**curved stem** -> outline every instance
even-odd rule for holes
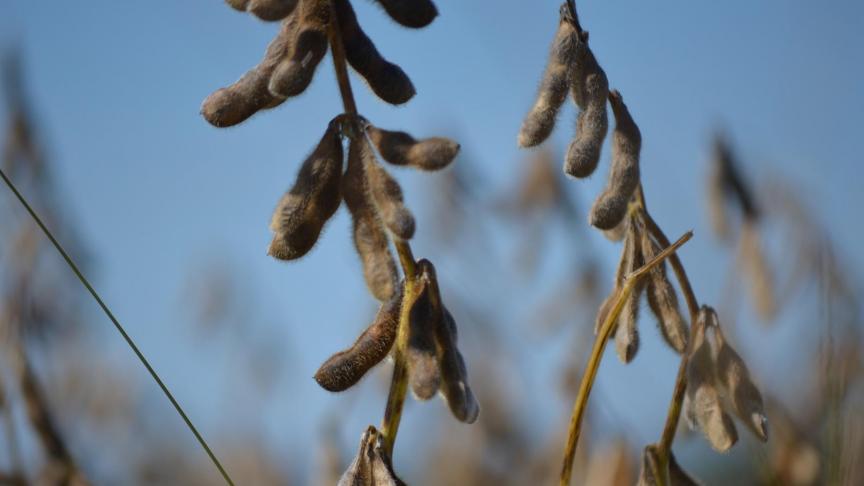
[[[666,258],[672,256],[677,249],[692,237],[692,231],[688,231],[672,245],[669,245],[649,262],[627,276],[617,295],[614,306],[606,317],[597,335],[578,391],[569,426],[564,458],[559,485],[567,486],[571,483],[573,465],[576,449],[581,432],[581,426],[588,399],[609,337],[620,314],[637,281],[655,266],[662,262]]]
[[[409,324],[408,326],[409,307],[408,303],[414,301],[415,262],[412,251],[407,241],[395,240],[394,245],[398,254],[404,277],[403,302],[401,309],[396,341],[393,353],[394,367],[390,388],[380,431],[384,439],[384,447],[391,460],[396,437],[401,420],[402,412],[408,388],[408,369],[405,353],[407,347]],[[352,115],[358,114],[348,73],[344,47],[339,27],[338,13],[332,3],[330,8],[331,16],[328,31],[335,72],[345,113]]]
[[[665,424],[657,450],[661,465],[665,468],[668,463],[668,458],[680,418],[682,407],[687,385],[686,372],[690,351],[689,343],[681,357],[671,401],[668,410]],[[699,309],[699,304],[685,271],[683,265],[677,255],[672,255],[669,260],[680,286],[689,310],[692,331],[692,325],[696,322]],[[669,246],[669,240],[659,226],[650,215],[647,210],[641,185],[638,194],[642,208],[642,217],[650,234],[655,238],[661,247]]]

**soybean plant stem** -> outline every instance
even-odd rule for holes
[[[408,370],[405,355],[408,338],[408,317],[409,303],[414,300],[415,261],[409,243],[405,241],[394,241],[404,276],[403,302],[400,312],[400,319],[397,332],[397,339],[393,350],[394,368],[389,393],[381,428],[386,452],[392,458],[394,444],[400,423],[408,386]],[[359,115],[348,75],[344,46],[339,27],[338,13],[331,3],[331,16],[328,31],[335,72],[345,112],[350,115]]]
[[[666,258],[672,256],[677,249],[692,237],[692,231],[688,231],[671,246],[669,245],[649,262],[627,276],[616,297],[615,303],[603,322],[597,335],[582,378],[575,402],[570,422],[563,464],[559,484],[563,486],[569,486],[571,481],[574,458],[580,435],[582,421],[589,397],[607,341],[622,310],[626,301],[637,282],[641,278],[652,268],[660,263]]]
[[[671,448],[680,417],[687,384],[686,379],[686,372],[690,351],[690,342],[682,354],[677,374],[671,402],[669,406],[665,425],[657,449],[661,467],[666,468]],[[673,270],[679,283],[689,310],[691,325],[691,336],[693,329],[693,325],[696,321],[699,309],[699,305],[682,263],[677,255],[671,255],[670,262]],[[648,230],[661,247],[669,246],[669,240],[659,226],[650,215],[647,209],[641,185],[637,191],[642,209],[642,216]]]

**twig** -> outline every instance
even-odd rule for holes
[[[409,327],[408,323],[409,309],[408,303],[414,300],[415,262],[411,248],[407,241],[396,240],[394,243],[397,251],[404,276],[403,304],[400,311],[400,319],[393,353],[394,367],[384,415],[381,426],[385,450],[392,459],[393,450],[400,423],[408,386],[408,370],[405,352],[407,345]],[[359,115],[348,75],[344,47],[339,28],[338,12],[331,3],[328,31],[335,72],[345,113],[355,116]]]
[[[172,394],[123,327],[81,271],[34,210],[1,168],[0,175],[6,184],[43,232],[76,276],[88,291],[126,342],[171,403],[219,471],[227,484],[234,486],[234,483],[222,465]]]
[[[622,287],[617,294],[614,306],[606,317],[597,335],[579,388],[571,417],[560,480],[560,486],[568,486],[571,482],[573,463],[580,433],[582,420],[589,396],[609,337],[628,297],[632,292],[638,280],[667,257],[674,256],[674,252],[692,237],[692,231],[688,231],[672,245],[668,246],[649,262],[625,277]]]

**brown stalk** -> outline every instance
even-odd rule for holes
[[[411,306],[403,305],[401,309],[396,341],[393,353],[394,367],[388,398],[380,431],[383,436],[385,450],[392,460],[393,449],[400,422],[408,387],[408,371],[405,353],[408,337],[408,317]],[[344,45],[340,34],[338,14],[332,3],[330,7],[331,15],[328,31],[335,72],[344,109],[347,114],[357,117],[358,113],[348,73]],[[408,241],[394,241],[404,276],[404,291],[403,302],[411,302],[414,298],[415,263],[412,251]]]
[[[638,281],[642,277],[654,267],[664,261],[668,257],[674,257],[674,252],[693,236],[693,231],[688,231],[673,244],[666,246],[655,258],[627,276],[616,298],[615,303],[603,323],[595,339],[574,405],[569,427],[560,481],[560,486],[568,486],[571,481],[573,465],[576,449],[581,431],[581,426],[590,393],[609,337],[627,299]]]

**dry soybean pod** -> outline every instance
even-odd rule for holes
[[[326,390],[336,392],[345,390],[357,383],[365,374],[369,370],[383,360],[388,354],[395,340],[398,324],[403,295],[401,288],[389,301],[382,304],[379,309],[372,324],[362,333],[351,347],[335,354],[323,363],[315,375],[315,380]]]
[[[467,369],[463,358],[457,347],[455,328],[455,323],[449,313],[443,312],[436,272],[432,263],[422,258],[418,263],[419,277],[427,282],[430,288],[430,297],[437,302],[436,308],[442,309],[441,317],[435,323],[434,334],[438,361],[442,380],[441,387],[441,392],[447,402],[451,412],[457,420],[469,424],[475,422],[479,414],[479,406],[467,381]]]
[[[719,393],[717,389],[715,364],[713,359],[711,347],[706,335],[708,327],[716,315],[711,307],[703,306],[700,310],[692,331],[692,350],[687,369],[687,396],[689,400],[689,414],[701,430],[713,448],[719,452],[724,452],[737,442],[737,432],[731,419],[722,409]]]
[[[743,360],[738,354],[728,343],[719,327],[713,327],[718,348],[716,359],[718,380],[725,388],[733,406],[734,412],[763,442],[767,441],[768,432],[762,397],[758,389],[752,381],[747,367]]]
[[[370,124],[366,128],[368,136],[382,158],[393,165],[409,166],[424,170],[432,171],[441,169],[447,166],[454,160],[460,149],[460,144],[450,139],[442,137],[435,137],[417,140],[406,132],[385,130],[375,127]]]
[[[352,216],[354,244],[363,264],[364,276],[368,287],[373,295],[380,301],[389,300],[396,290],[398,275],[395,261],[390,250],[386,232],[381,223],[367,194],[367,184],[363,162],[365,157],[374,156],[365,137],[359,135],[350,140],[347,170],[342,178],[341,193]]]
[[[583,178],[592,174],[598,165],[604,140],[608,131],[608,118],[606,106],[606,100],[608,96],[608,81],[604,71],[599,66],[586,46],[587,53],[586,58],[593,67],[592,71],[582,83],[577,83],[575,79],[571,91],[582,91],[581,97],[584,101],[580,106],[581,110],[577,118],[576,136],[568,147],[564,169],[566,173],[574,177]]]
[[[228,5],[234,9],[240,11],[246,11],[250,0],[225,0]]]
[[[443,317],[440,301],[432,296],[433,289],[427,276],[421,268],[417,282],[419,287],[416,298],[411,304],[409,312],[409,335],[407,351],[407,358],[409,365],[410,382],[414,396],[420,400],[427,400],[433,397],[439,389],[441,380],[435,342],[435,328]]]
[[[548,138],[554,127],[561,106],[566,98],[571,69],[576,59],[580,43],[579,35],[574,25],[568,19],[566,4],[562,4],[558,28],[550,49],[549,56],[534,105],[524,119],[518,138],[519,147],[532,147],[538,145]]]
[[[628,298],[617,320],[615,336],[616,351],[621,361],[625,363],[632,361],[639,348],[638,320],[640,299],[644,285],[644,278],[638,282]],[[645,264],[645,260],[641,250],[640,241],[642,234],[635,217],[630,217],[624,243],[624,251],[627,255],[626,259],[627,265],[624,276],[633,272]],[[623,276],[619,283],[619,285],[623,284]]]
[[[437,8],[431,0],[376,0],[392,19],[403,26],[411,28],[421,28],[430,24],[438,14]]]
[[[371,40],[362,29],[357,20],[355,12],[348,0],[333,0],[345,49],[347,61],[366,81],[374,93],[385,102],[395,105],[403,104],[412,98],[416,91],[410,79],[400,67],[384,59]]]
[[[369,426],[362,436],[357,454],[352,462],[337,484],[337,486],[405,486],[403,482],[393,472],[391,461],[385,450],[381,435],[374,426]]]
[[[617,90],[612,90],[609,94],[609,98],[616,121],[616,126],[612,136],[612,159],[609,178],[607,186],[594,203],[590,212],[590,224],[600,229],[607,230],[617,225],[623,218],[626,213],[629,201],[639,183],[640,174],[639,167],[639,155],[641,148],[641,135],[639,130]]]
[[[330,20],[329,2],[322,0],[301,0],[296,16],[298,17],[298,26],[294,33],[293,44],[290,56],[286,56],[274,70],[268,84],[268,89],[272,95],[283,98],[299,95],[307,88],[313,79],[316,68],[326,53],[328,47],[327,26]]]
[[[203,117],[212,125],[221,128],[235,125],[244,121],[260,110],[278,106],[284,99],[273,97],[268,88],[269,80],[277,64],[290,53],[292,42],[297,27],[296,14],[283,21],[279,33],[269,45],[262,60],[257,66],[246,73],[236,82],[230,86],[219,89],[207,97],[202,104],[201,111]]]
[[[275,21],[280,20],[292,14],[299,0],[247,0],[242,3],[248,3],[246,10],[260,19],[267,21]]]
[[[680,311],[676,292],[666,273],[666,263],[662,262],[653,268],[649,273],[647,280],[647,298],[650,309],[657,319],[659,328],[664,339],[678,354],[683,353],[686,347],[689,332],[685,321]],[[658,246],[651,238],[647,231],[643,231],[640,243],[645,260],[649,261],[661,251]]]
[[[299,171],[294,186],[281,198],[271,219],[270,228],[275,234],[268,250],[269,255],[282,260],[292,260],[303,256],[314,246],[325,223],[337,210],[341,200],[340,189],[343,161],[343,151],[338,122],[333,120],[315,150],[309,155]]]
[[[368,157],[364,161],[365,170],[368,184],[369,193],[380,218],[391,234],[402,240],[408,240],[413,237],[415,230],[415,221],[413,215],[404,204],[403,192],[397,181],[372,157]]]

